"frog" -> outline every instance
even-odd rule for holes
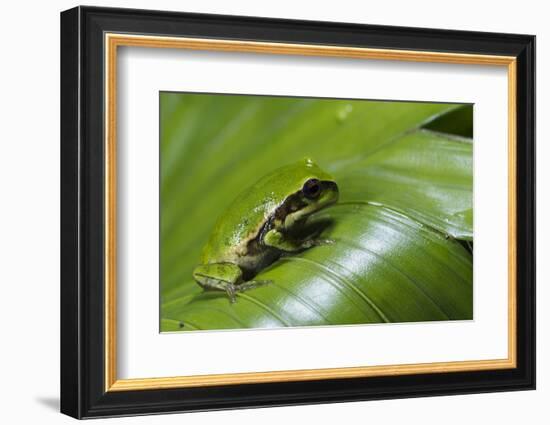
[[[194,280],[206,291],[224,291],[231,303],[235,303],[237,294],[271,283],[271,280],[254,280],[255,276],[284,255],[292,255],[315,246],[333,244],[333,240],[320,238],[314,234],[301,234],[300,230],[304,229],[308,218],[313,214],[337,202],[339,195],[339,189],[334,177],[319,167],[310,157],[281,167],[266,174],[240,193],[217,220],[206,243],[203,247],[199,262],[192,272]]]

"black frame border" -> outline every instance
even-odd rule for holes
[[[61,13],[61,412],[76,418],[83,418],[284,405],[289,405],[535,389],[535,36],[525,35],[382,26],[125,9],[86,7],[80,6]],[[517,60],[517,368],[472,372],[435,373],[413,375],[252,384],[206,387],[110,392],[105,392],[104,379],[104,200],[104,39],[104,32],[110,32],[340,46],[515,56]]]

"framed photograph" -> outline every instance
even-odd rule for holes
[[[535,388],[535,74],[535,36],[87,7],[78,7],[61,13],[61,193],[62,197],[61,358],[61,412],[81,418],[529,389]]]

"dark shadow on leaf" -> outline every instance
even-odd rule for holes
[[[301,240],[312,239],[321,237],[322,234],[327,231],[334,226],[334,221],[332,218],[324,217],[323,218],[311,217],[308,221],[297,229],[292,231],[289,233],[291,237]]]

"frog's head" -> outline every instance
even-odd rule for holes
[[[298,163],[288,166],[286,172],[292,175],[293,185],[293,189],[292,193],[285,201],[282,213],[286,215],[283,220],[283,227],[288,228],[298,221],[305,219],[310,215],[338,201],[339,192],[337,184],[332,176],[323,170],[308,157]]]

